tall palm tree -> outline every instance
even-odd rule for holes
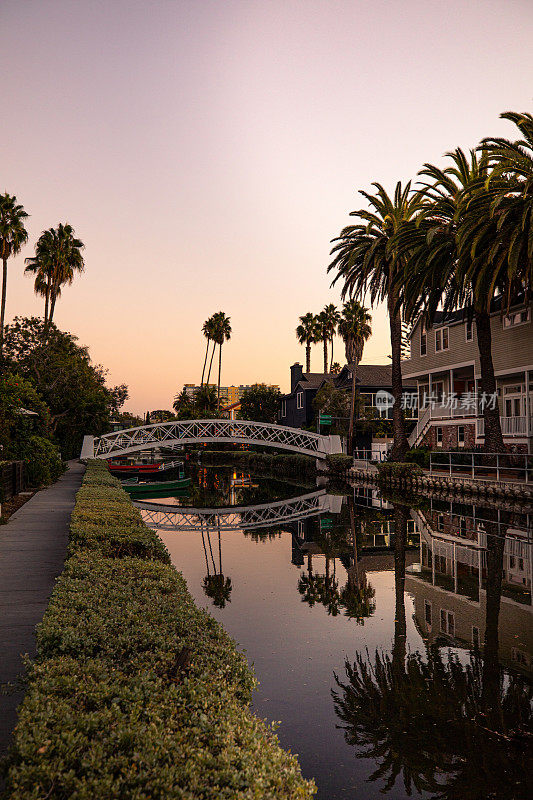
[[[498,239],[497,221],[490,215],[491,195],[501,188],[502,181],[492,181],[490,190],[486,188],[491,172],[486,152],[470,151],[468,156],[459,148],[447,154],[451,164],[443,169],[427,163],[419,174],[425,178],[423,185],[425,210],[418,220],[407,220],[398,233],[395,244],[405,261],[404,273],[398,277],[402,285],[405,318],[413,323],[422,311],[429,326],[441,305],[445,312],[465,305],[475,321],[480,362],[481,390],[486,397],[496,397],[496,404],[485,403],[483,409],[485,428],[485,452],[505,452],[498,406],[492,353],[491,312],[494,299],[499,292],[508,292],[510,284],[502,270],[495,266],[493,248]]]
[[[232,331],[230,322],[230,318],[226,316],[224,312],[220,311],[214,315],[214,326],[212,338],[213,338],[214,344],[219,346],[219,360],[218,377],[217,400],[217,404],[218,412],[220,412],[220,393],[221,371],[221,359],[222,347],[225,341],[230,341]]]
[[[346,359],[347,363],[351,368],[352,380],[350,414],[348,438],[348,454],[352,455],[353,451],[354,428],[356,403],[356,376],[357,368],[361,360],[365,342],[371,337],[371,322],[372,318],[368,310],[356,300],[350,300],[344,304],[341,319],[338,326],[338,331],[345,344]]]
[[[317,338],[318,335],[316,319],[315,315],[309,312],[304,315],[299,317],[301,324],[296,327],[296,334],[299,344],[305,344],[306,350],[306,372],[309,373],[311,368],[311,345],[319,340]]]
[[[329,321],[330,339],[331,350],[330,357],[330,365],[329,369],[330,373],[333,364],[334,344],[334,337],[337,332],[338,325],[341,319],[341,315],[340,313],[334,304],[330,303],[325,306],[324,313]]]
[[[3,348],[5,313],[7,288],[7,267],[8,259],[18,253],[23,245],[27,241],[28,235],[24,223],[25,218],[29,217],[22,205],[18,204],[16,196],[11,196],[7,192],[0,195],[0,257],[2,261],[2,289],[0,309],[0,361],[3,356]]]
[[[35,292],[45,297],[45,332],[53,321],[55,306],[63,285],[73,283],[75,272],[82,272],[84,268],[84,262],[81,252],[84,247],[83,241],[75,237],[74,230],[70,224],[60,223],[56,229],[52,228],[42,232],[37,243],[34,256],[26,259],[26,272],[35,275]]]
[[[347,226],[335,240],[332,252],[334,258],[327,271],[337,270],[333,283],[343,279],[342,296],[362,300],[368,292],[372,303],[386,301],[388,306],[392,354],[392,389],[394,397],[393,414],[394,443],[391,455],[392,460],[403,460],[408,447],[402,404],[403,390],[401,364],[402,338],[402,325],[399,288],[397,276],[405,271],[405,258],[396,252],[393,243],[394,237],[404,221],[414,219],[423,209],[420,193],[411,192],[411,184],[407,183],[404,189],[399,181],[392,199],[378,182],[373,184],[377,190],[376,195],[360,192],[370,205],[372,210],[361,209],[350,213],[361,221],[356,224]]]
[[[201,381],[201,386],[203,386],[206,367],[208,355],[209,347],[212,340],[212,335],[214,327],[214,317],[212,316],[205,321],[202,327],[202,332],[207,341],[206,346],[206,351],[205,355]]]
[[[498,217],[499,241],[504,243],[506,250],[505,266],[513,277],[520,281],[527,293],[531,293],[533,286],[533,116],[527,113],[505,112],[500,117],[515,123],[522,137],[515,142],[504,138],[488,138],[482,142],[493,168],[492,179],[503,177],[505,181],[503,190],[499,190],[490,212]]]
[[[323,343],[324,353],[324,373],[328,373],[328,345],[331,344],[333,358],[333,336],[335,335],[340,315],[334,304],[328,304],[316,317],[317,336],[316,341]]]

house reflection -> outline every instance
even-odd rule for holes
[[[487,565],[487,535],[504,540],[501,576],[501,603],[499,617],[499,658],[503,665],[529,674],[533,673],[533,616],[532,597],[533,541],[530,517],[524,514],[512,514],[464,504],[432,501],[428,510],[411,512],[417,521],[421,534],[420,563],[407,568],[406,589],[414,598],[415,620],[420,633],[428,643],[447,644],[464,648],[480,648],[485,638]]]

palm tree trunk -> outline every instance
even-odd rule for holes
[[[348,435],[347,450],[349,455],[352,455],[354,450],[354,435],[355,421],[356,399],[356,366],[354,361],[352,372],[351,400],[350,407],[349,428]]]
[[[488,519],[485,523],[487,552],[486,606],[484,646],[483,653],[483,706],[490,723],[490,727],[496,730],[501,730],[503,725],[501,706],[499,652],[499,621],[502,587],[504,550],[506,534],[506,527],[500,530],[497,523],[496,510],[486,508],[485,513]],[[494,519],[488,521],[489,516]]]
[[[221,359],[222,343],[220,343],[219,348],[219,360],[218,379],[217,402],[217,412],[220,416],[220,393],[221,371]]]
[[[490,320],[490,314],[484,311],[475,313],[476,331],[480,360],[482,396],[486,399],[483,410],[485,432],[484,451],[490,453],[499,453],[506,452],[501,427],[499,408],[492,355],[492,340]],[[495,398],[494,409],[491,398]]]
[[[394,397],[393,414],[393,428],[394,442],[391,457],[393,461],[404,461],[408,446],[405,428],[405,421],[402,406],[403,385],[402,381],[401,358],[402,330],[400,313],[396,296],[392,293],[388,298],[388,305],[392,355],[392,392]]]
[[[306,347],[306,372],[309,373],[310,371],[311,349],[311,343],[307,340]]]
[[[395,504],[394,509],[395,535],[394,563],[395,569],[395,622],[394,641],[392,658],[394,671],[397,677],[403,673],[405,668],[406,642],[405,584],[405,562],[407,531],[407,521],[408,511],[406,506]]]
[[[333,337],[332,335],[330,342],[331,340],[331,348],[330,367],[330,372],[331,372],[333,364],[334,345],[333,344]]]
[[[55,288],[56,287],[52,287],[51,294],[50,308],[50,312],[48,322],[48,326],[52,325],[55,307],[57,296],[57,292]]]
[[[50,298],[50,276],[48,276],[45,297],[44,323],[44,329],[46,330],[48,323],[49,308]]]
[[[201,382],[201,386],[203,386],[204,378],[207,360],[210,341],[208,337],[207,342],[206,351],[203,368]]]
[[[216,342],[213,342],[213,348],[211,356],[208,374],[206,383],[209,387],[209,383],[213,359],[216,348]]]
[[[7,259],[3,257],[2,262],[3,266],[2,277],[2,290],[0,312],[0,361],[3,357],[4,325],[5,317],[6,297],[7,287]]]
[[[324,373],[327,374],[328,372],[328,341],[327,336],[323,339],[324,355]]]

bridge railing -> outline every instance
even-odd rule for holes
[[[147,448],[153,448],[168,445],[209,442],[246,443],[275,447],[322,458],[331,453],[342,452],[339,436],[325,436],[295,428],[266,423],[243,420],[213,420],[184,420],[160,423],[108,433],[98,437],[87,437],[82,451],[82,457],[108,458]]]

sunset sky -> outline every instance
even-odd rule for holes
[[[445,150],[474,146],[485,135],[515,135],[513,126],[497,118],[502,110],[533,111],[533,0],[261,0],[1,0],[0,5],[0,59],[2,79],[2,129],[0,159],[0,190],[15,194],[28,212],[29,245],[9,265],[7,316],[42,314],[42,300],[34,296],[31,278],[23,276],[24,261],[42,230],[68,220],[85,244],[86,271],[59,299],[55,321],[89,347],[94,360],[109,368],[109,382],[129,384],[131,411],[170,407],[174,395],[185,382],[199,382],[205,346],[200,327],[207,316],[220,309],[230,316],[234,335],[223,351],[223,384],[264,381],[288,388],[290,364],[306,356],[293,335],[300,315],[340,300],[326,273],[331,240],[349,220],[348,212],[363,205],[356,192],[376,179],[388,187],[414,177],[424,162],[441,162]],[[388,320],[381,308],[373,310],[373,335],[364,352],[365,363],[388,363]],[[313,352],[313,369],[321,370],[320,347]]]

